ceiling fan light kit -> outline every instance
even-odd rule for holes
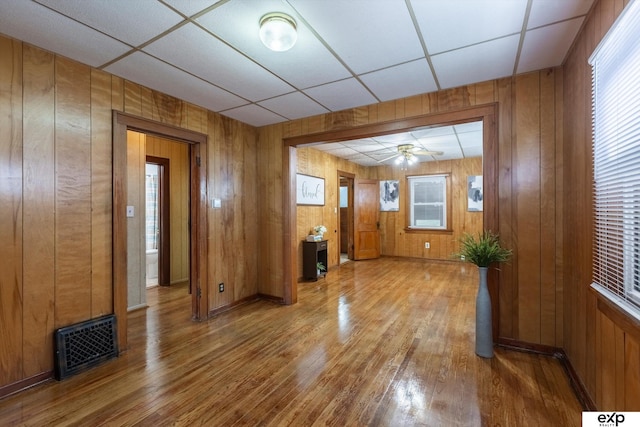
[[[402,144],[397,146],[398,153],[377,161],[380,163],[382,163],[395,157],[395,164],[402,165],[402,170],[406,170],[409,166],[414,164],[418,162],[417,155],[428,155],[435,156],[444,154],[440,151],[432,151],[424,150],[414,146],[413,144]]]
[[[272,12],[262,16],[260,20],[260,26],[259,35],[262,42],[266,47],[274,51],[281,52],[291,49],[295,44],[297,40],[297,29],[295,20],[290,16],[286,14],[278,12]]]

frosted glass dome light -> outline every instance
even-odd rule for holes
[[[275,12],[264,15],[260,20],[260,30],[259,34],[261,40],[265,46],[274,51],[280,52],[289,50],[293,47],[297,40],[296,21],[291,17],[283,13]]]

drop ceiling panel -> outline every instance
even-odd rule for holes
[[[164,0],[164,2],[170,5],[180,12],[187,16],[192,16],[197,13],[221,1],[222,0],[187,0],[189,1],[181,0]]]
[[[516,35],[495,40],[433,56],[432,60],[441,88],[452,88],[475,82],[480,82],[512,75],[520,36]],[[461,61],[465,63],[464,67],[460,67]]]
[[[115,1],[57,0],[39,0],[37,1],[91,27],[133,46],[137,46],[147,41],[184,20],[180,15],[155,0]]]
[[[460,0],[432,1],[412,0],[411,4],[414,9],[419,26],[428,50],[431,55],[519,33],[521,32],[527,4],[527,0],[486,0],[478,1]]]
[[[30,1],[12,2],[0,1],[0,32],[42,48],[95,67],[103,64],[116,57],[125,53],[130,48],[122,43],[83,25],[58,13]]]
[[[251,101],[257,101],[293,91],[292,87],[219,40],[193,24],[187,24],[147,46],[143,50],[163,60],[173,63],[179,63],[185,71],[189,72],[210,82],[214,82],[221,87]]]
[[[141,52],[137,52],[107,67],[106,71],[118,76],[127,76],[126,78],[138,82],[143,85],[204,107],[213,111],[217,111],[238,106],[247,102],[230,93],[220,89],[196,77],[187,74],[167,64]]]
[[[235,119],[245,123],[255,123],[255,126],[261,126],[286,121],[286,118],[280,116],[261,107],[261,106],[254,104],[249,104],[244,106],[229,110],[224,111],[224,115]]]
[[[288,94],[266,100],[258,103],[260,105],[274,112],[291,120],[325,113],[329,111],[307,96],[300,92],[293,92]]]
[[[587,14],[592,5],[592,1],[576,0],[532,0],[532,5],[527,26],[528,29],[534,28]]]
[[[315,87],[304,90],[305,93],[315,99],[321,104],[332,111],[337,111],[349,108],[375,103],[376,99],[354,78],[344,80]]]
[[[227,115],[233,114],[256,127],[328,111],[337,111],[498,78],[557,65],[563,61],[593,0],[209,0],[0,0],[0,33],[4,34],[97,68],[116,71],[124,78]],[[258,21],[262,14],[274,11],[289,12],[298,24],[299,42],[288,52],[269,52],[258,39]],[[158,69],[139,70],[133,64],[143,61],[138,49],[142,49],[163,61]],[[310,96],[320,107],[306,100]],[[422,65],[430,61],[434,75],[431,68]]]
[[[554,67],[562,64],[566,52],[582,25],[584,18],[576,18],[571,20],[543,27],[533,30],[527,31],[524,40],[522,48],[521,59],[518,65],[518,73],[522,73],[531,71],[541,68]]]
[[[319,1],[297,0],[288,0],[292,5],[304,18],[309,24],[330,46],[356,75],[424,57],[424,53],[404,0],[370,0],[366,2],[360,1],[328,0]]]
[[[290,14],[296,20],[295,11],[279,0],[271,0],[250,3],[229,2],[198,18],[197,22],[276,74],[292,85],[298,88],[305,88],[351,77],[349,72],[327,49],[301,21],[297,20],[298,40],[291,50],[283,52],[274,52],[265,47],[258,37],[259,19],[265,14],[274,11],[278,11]]]
[[[381,101],[385,101],[418,94],[432,92],[437,90],[437,86],[434,79],[426,59],[422,58],[417,60],[359,76],[363,82]]]

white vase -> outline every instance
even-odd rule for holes
[[[491,305],[491,300],[487,284],[487,267],[478,267],[479,273],[479,285],[476,300],[476,346],[475,351],[478,356],[485,358],[493,358],[493,351],[492,320]]]

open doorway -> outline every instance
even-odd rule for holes
[[[353,252],[354,248],[354,199],[353,195],[355,175],[344,171],[338,171],[338,181],[339,187],[338,189],[339,199],[338,230],[339,234],[338,238],[340,255],[339,264],[353,260],[354,256]]]
[[[145,169],[145,224],[144,229],[145,241],[146,287],[161,286],[168,286],[171,282],[171,240],[170,225],[171,221],[170,196],[170,159],[146,155]]]
[[[119,112],[114,110],[113,117],[113,284],[114,310],[118,323],[118,345],[121,351],[127,350],[128,276],[128,226],[129,214],[135,215],[135,210],[128,209],[127,201],[129,184],[127,131],[133,131],[182,143],[186,147],[188,163],[187,170],[188,181],[187,190],[189,197],[187,219],[185,226],[189,233],[188,246],[188,273],[191,295],[191,311],[193,320],[201,320],[208,315],[208,288],[200,284],[206,284],[208,252],[206,233],[207,228],[206,213],[207,201],[206,158],[200,155],[206,152],[207,135]],[[140,169],[141,180],[144,181],[144,151],[141,152],[143,158]],[[140,233],[142,244],[145,234]]]

